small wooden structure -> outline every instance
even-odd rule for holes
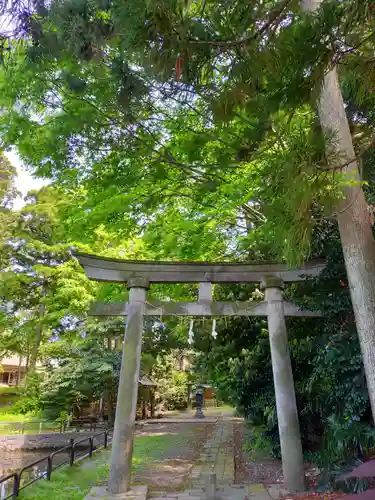
[[[154,418],[155,406],[155,395],[154,395],[157,384],[144,375],[139,376],[139,387],[137,403],[137,418],[141,419]],[[77,420],[81,419],[86,420],[92,419],[93,422],[98,422],[109,421],[109,412],[107,403],[104,401],[104,397],[96,400],[89,401],[85,404],[80,404],[79,409],[78,407],[73,409],[74,416]]]
[[[12,355],[4,358],[0,360],[1,369],[0,374],[0,383],[6,384],[10,387],[15,387],[24,385],[27,370],[26,359],[21,356]]]
[[[144,375],[140,377],[139,382],[138,403],[137,416],[143,420],[150,418],[154,418],[155,414],[155,391],[157,384],[148,378],[148,377]]]
[[[216,406],[216,392],[215,387],[212,386],[208,384],[200,384],[202,388],[203,392],[203,403],[205,408],[210,407]]]
[[[128,303],[106,304],[94,304],[92,314],[98,316],[127,316],[125,336],[115,421],[108,492],[113,495],[127,492],[130,488],[134,423],[136,412],[144,316],[203,316],[207,317],[224,316],[267,316],[270,342],[284,478],[291,493],[305,490],[305,476],[293,376],[286,329],[285,316],[320,317],[320,313],[301,310],[293,304],[284,301],[282,294],[283,282],[298,282],[309,276],[316,277],[326,265],[323,261],[312,261],[297,269],[290,269],[284,264],[212,263],[196,262],[187,263],[165,262],[131,261],[104,258],[85,254],[76,254],[78,259],[89,278],[99,281],[126,283],[130,291]],[[265,291],[265,300],[261,302],[216,302],[212,300],[212,287],[213,283],[260,283]],[[147,291],[152,283],[199,283],[199,298],[197,302],[147,302]]]

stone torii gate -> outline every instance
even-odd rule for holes
[[[305,490],[305,479],[302,449],[293,377],[286,329],[285,316],[310,317],[319,317],[320,313],[301,310],[293,304],[283,301],[282,290],[284,282],[295,282],[303,280],[308,276],[316,277],[326,265],[323,261],[310,261],[300,268],[291,270],[282,264],[211,263],[195,262],[190,263],[135,261],[111,259],[84,254],[76,254],[77,259],[84,268],[88,278],[98,281],[125,283],[130,290],[128,303],[95,303],[89,314],[97,316],[127,316],[121,366],[107,495],[124,495],[130,490],[134,427],[136,411],[144,315],[153,316],[267,316],[276,401],[284,480],[291,493]],[[265,291],[265,300],[261,302],[213,302],[212,297],[212,284],[226,284],[231,283],[259,283]],[[152,283],[199,283],[199,302],[146,301],[147,291]]]

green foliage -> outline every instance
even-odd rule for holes
[[[64,191],[73,197],[65,215],[74,238],[93,246],[100,232],[109,231],[111,242],[130,239],[124,256],[187,259],[247,256],[259,235],[252,231],[260,226],[274,242],[274,255],[293,264],[304,259],[311,250],[312,234],[322,217],[332,216],[334,203],[342,197],[342,189],[351,180],[340,175],[340,158],[327,158],[313,103],[322,77],[331,61],[340,62],[343,86],[349,102],[348,111],[351,127],[359,138],[359,150],[373,139],[369,120],[363,119],[372,102],[369,93],[371,74],[363,78],[373,42],[365,7],[348,2],[325,1],[315,16],[302,14],[297,2],[272,0],[245,11],[239,5],[176,1],[113,3],[53,1],[40,16],[31,16],[25,43],[12,46],[0,75],[0,102],[7,111],[0,119],[3,146],[16,145],[23,159],[40,175],[56,178]]]
[[[119,346],[114,347],[114,339],[122,341],[124,329],[124,320],[109,319],[103,322],[88,320],[82,325],[77,325],[76,329],[65,335],[42,346],[41,354],[47,369],[40,391],[39,403],[48,419],[55,419],[63,412],[74,410],[79,411],[91,402],[104,398],[110,413],[116,400],[120,371],[122,352],[121,341]],[[153,320],[147,320],[143,343],[143,350],[141,362],[141,371],[158,384],[159,399],[173,407],[179,408],[186,405],[187,391],[187,374],[176,371],[176,354],[172,355],[176,348],[185,345],[168,326],[155,324]],[[145,397],[140,390],[140,398]]]
[[[375,431],[359,421],[359,417],[351,419],[347,417],[345,418],[338,418],[331,416],[328,421],[326,452],[329,454],[332,461],[344,460],[354,456],[369,456],[370,450],[374,447]]]
[[[116,325],[107,324],[102,325],[94,323],[86,323],[85,330],[86,339],[77,335],[73,341],[63,340],[59,342],[60,346],[54,345],[55,358],[50,366],[41,389],[40,401],[47,418],[57,418],[62,412],[86,406],[92,401],[99,400],[108,389],[111,393],[115,389],[119,377],[121,357],[121,352],[109,349],[107,343],[107,336],[111,336],[111,328],[116,330]],[[47,359],[51,359],[51,353],[46,353]],[[78,333],[82,334],[82,330]]]
[[[41,392],[41,375],[33,373],[35,374],[30,375],[27,382],[27,388],[21,392],[21,396],[12,407],[12,413],[17,414],[34,414],[39,412],[41,408],[41,402],[40,398]]]
[[[269,431],[267,425],[256,425],[252,424],[249,430],[249,436],[248,440],[244,443],[244,450],[249,453],[249,457],[253,460],[263,457],[268,457],[274,455],[273,443],[272,439],[269,435]]]
[[[372,455],[374,444],[375,434],[374,429],[367,424],[361,423],[359,417],[347,418],[338,418],[332,415],[327,420],[324,446],[317,452],[306,454],[309,461],[313,461],[322,471],[320,482],[327,484],[333,489],[339,488],[344,491],[358,493],[367,489],[369,486],[367,479],[359,479],[353,478],[338,482],[339,477],[347,473],[351,472],[353,468],[361,464],[361,460]]]
[[[2,316],[2,335],[0,340],[1,352],[15,352],[27,359],[29,370],[34,371],[39,355],[40,344],[66,325],[66,318],[70,315],[83,315],[92,299],[95,288],[85,277],[78,264],[74,262],[69,254],[69,244],[61,243],[65,236],[61,222],[61,215],[69,199],[61,199],[59,190],[49,186],[38,192],[29,193],[27,203],[21,211],[12,215],[16,223],[11,235],[3,242],[4,249],[11,257],[11,264],[1,270],[0,291],[6,309]]]
[[[69,419],[69,415],[67,411],[61,411],[59,415],[56,420],[56,422],[58,422],[64,426],[68,423]]]
[[[4,155],[0,153],[0,271],[9,265],[10,253],[9,249],[6,244],[7,239],[12,236],[16,223],[16,218],[11,209],[12,209],[13,202],[18,193],[17,192],[14,185],[14,181],[16,173],[15,169],[5,157]]]
[[[163,356],[157,356],[156,361],[153,367],[151,374],[152,379],[157,385],[155,396],[158,404],[170,410],[179,410],[186,409],[188,392],[188,384],[190,381],[190,373],[180,371],[177,366],[178,357],[181,356],[181,353],[174,352]]]

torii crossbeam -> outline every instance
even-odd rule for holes
[[[302,450],[294,385],[285,320],[285,316],[308,317],[319,317],[320,313],[301,310],[293,304],[283,301],[282,290],[284,282],[294,282],[317,276],[325,266],[325,261],[312,261],[297,269],[290,270],[283,264],[207,263],[199,262],[188,263],[133,261],[110,259],[84,254],[75,254],[88,277],[97,281],[126,282],[130,292],[128,303],[111,304],[95,303],[89,313],[96,316],[127,316],[117,403],[108,488],[108,492],[113,495],[124,493],[130,489],[133,437],[137,399],[143,327],[143,316],[260,316],[267,316],[277,410],[284,478],[290,492],[305,491],[305,480]],[[265,300],[261,302],[216,302],[212,300],[212,283],[260,283],[265,291]],[[146,301],[147,290],[152,283],[199,283],[199,298],[198,302]]]

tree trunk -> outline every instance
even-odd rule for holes
[[[40,16],[45,16],[47,12],[47,9],[46,9],[44,0],[34,0],[34,2],[33,2],[36,13]]]
[[[190,382],[187,386],[187,408],[188,410],[192,410],[192,385]]]
[[[155,389],[151,389],[150,392],[150,418],[155,418]]]
[[[327,152],[332,155],[332,149],[337,155],[339,164],[348,164],[341,170],[355,181],[355,185],[344,188],[345,199],[338,203],[337,216],[351,296],[362,353],[373,418],[375,422],[375,247],[370,218],[362,187],[358,162],[355,158],[355,153],[338,78],[337,70],[334,68],[328,72],[324,78],[318,103],[318,107],[321,126],[326,135],[334,137],[334,141],[327,142]],[[322,0],[302,0],[302,9],[308,12],[312,12],[318,9]]]
[[[41,343],[43,331],[43,320],[45,313],[45,304],[43,300],[46,296],[47,290],[47,283],[43,281],[42,289],[42,293],[41,298],[42,300],[39,305],[38,319],[38,323],[35,330],[35,338],[33,346],[30,354],[28,366],[28,375],[31,375],[35,372],[37,359],[40,345]]]
[[[19,359],[19,361],[17,373],[17,387],[20,386],[21,380],[21,373],[22,361],[22,357],[20,354]]]
[[[25,367],[26,373],[27,375],[28,371],[30,356],[30,344],[28,344],[28,350],[27,354]]]
[[[113,428],[115,416],[114,405],[113,393],[112,384],[108,384],[106,387],[104,395],[104,399],[107,406],[108,420],[108,426]]]
[[[112,336],[108,336],[107,341],[107,347],[108,351],[112,351]]]

